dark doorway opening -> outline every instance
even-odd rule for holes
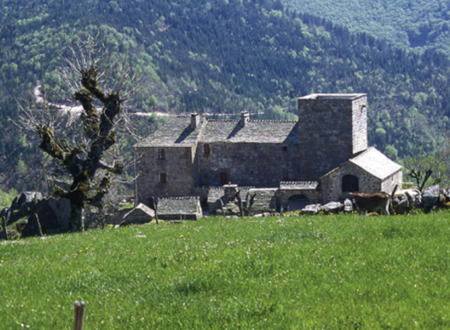
[[[288,203],[289,211],[293,211],[302,209],[306,206],[310,204],[309,200],[306,196],[302,195],[294,195],[289,198]]]
[[[359,191],[359,181],[357,177],[353,175],[345,175],[342,179],[342,192],[355,192]]]

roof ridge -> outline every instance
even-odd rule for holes
[[[198,200],[201,198],[198,196],[183,196],[181,197],[168,197],[158,198],[158,200],[194,200],[194,199]]]

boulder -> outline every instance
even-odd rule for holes
[[[446,198],[446,202],[450,202],[450,189],[445,189],[445,188],[441,190],[441,192],[444,196]]]
[[[239,206],[233,203],[228,203],[221,208],[216,211],[217,214],[224,215],[240,215],[240,211]],[[222,212],[223,209],[223,214]]]
[[[421,192],[417,189],[409,189],[405,191],[405,193],[409,200],[410,206],[411,209],[420,208],[422,207],[422,196]]]
[[[402,193],[400,194],[396,194],[392,199],[393,206],[395,213],[399,214],[403,214],[407,213],[411,210],[411,206],[410,201],[407,194],[406,193]]]
[[[422,204],[425,209],[430,209],[438,203],[440,190],[439,192],[439,185],[435,185],[428,188],[423,192],[422,197]]]
[[[353,204],[351,200],[349,199],[345,199],[344,204],[344,211],[347,212],[352,212],[353,210]]]
[[[322,211],[325,213],[339,213],[342,209],[343,211],[344,204],[343,204],[339,202],[329,202],[321,207],[321,211]]]
[[[28,221],[22,231],[22,237],[26,237],[40,235],[39,223],[43,234],[57,233],[62,232],[67,232],[69,228],[68,223],[70,215],[70,200],[61,198],[59,199],[51,197],[46,199],[41,200],[36,203],[35,207],[28,216]]]
[[[312,205],[308,205],[301,210],[302,215],[303,214],[312,215],[318,214],[321,210],[321,204],[310,204]]]
[[[263,212],[265,213],[256,214],[252,217],[268,217],[272,215],[268,212]]]
[[[123,218],[126,223],[130,224],[142,224],[150,222],[155,218],[155,211],[144,204],[140,203],[140,204],[127,213]]]
[[[43,197],[42,192],[29,191],[25,192],[22,192],[18,197],[17,205],[20,207],[26,203],[29,203],[33,201],[37,201],[42,199]]]

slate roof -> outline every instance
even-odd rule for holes
[[[354,100],[361,97],[368,95],[366,94],[360,93],[340,94],[323,94],[318,93],[320,94],[311,94],[301,97],[297,98],[301,100],[313,99],[311,100],[324,99],[343,99]]]
[[[312,181],[281,181],[280,184],[280,189],[283,190],[314,190],[318,187],[319,183],[320,182]]]
[[[188,197],[165,198],[158,198],[158,216],[169,215],[174,215],[195,214],[199,212],[200,206],[200,201],[199,197],[193,196],[186,196]]]
[[[205,126],[203,133],[202,131],[201,141],[205,143],[223,142],[232,143],[298,143],[298,134],[297,121],[256,120],[250,120],[242,127],[239,120],[209,120]]]
[[[402,169],[402,166],[398,164],[391,160],[382,153],[375,148],[371,147],[359,155],[349,160],[349,162],[354,164],[363,169],[374,176],[382,180],[395,173]]]
[[[297,121],[257,120],[250,120],[242,127],[239,120],[206,120],[203,116],[197,128],[193,129],[190,125],[191,121],[190,117],[174,117],[154,133],[135,145],[135,147],[187,147],[194,146],[196,142],[213,143],[217,142],[238,143],[298,143],[299,138],[298,133],[298,125]]]
[[[189,147],[194,146],[198,139],[201,128],[205,121],[203,118],[197,128],[193,129],[191,126],[191,118],[187,116],[178,116],[171,119],[158,130],[134,146],[138,148],[141,147]]]

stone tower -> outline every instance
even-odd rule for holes
[[[299,148],[302,158],[301,170],[303,178],[314,180],[330,171],[358,153],[367,149],[367,94],[312,94],[298,98],[299,132]]]

